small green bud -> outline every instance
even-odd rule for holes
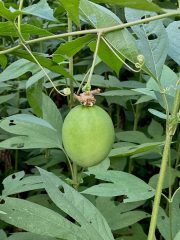
[[[70,88],[64,88],[63,91],[64,95],[68,96],[69,94],[70,96],[71,92]]]

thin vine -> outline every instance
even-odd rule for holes
[[[43,41],[46,41],[61,38],[70,36],[74,36],[88,34],[96,34],[100,32],[105,33],[111,32],[126,28],[137,25],[143,24],[148,22],[157,20],[161,19],[178,15],[180,15],[180,10],[176,10],[176,11],[171,12],[154,16],[139,20],[114,26],[110,27],[93,29],[84,30],[71,32],[67,33],[59,34],[51,36],[41,37],[36,39],[25,41],[25,43],[30,45],[31,44]],[[22,46],[20,42],[17,46],[0,51],[0,54],[4,54],[9,53],[15,50],[16,50]]]
[[[173,135],[174,135],[177,128],[178,122],[178,114],[180,106],[180,90],[177,85],[177,88],[175,98],[174,100],[172,113],[167,119],[166,136],[163,154],[162,159],[157,187],[154,201],[153,206],[152,214],[150,224],[148,236],[148,240],[154,240],[154,238],[156,227],[157,220],[160,203],[163,185],[164,180],[166,172],[167,165],[169,157],[170,152],[170,148],[172,141]]]

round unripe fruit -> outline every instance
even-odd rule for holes
[[[66,152],[72,161],[83,167],[89,167],[97,164],[106,158],[110,151],[112,147],[114,140],[114,129],[112,121],[108,114],[101,108],[95,105],[91,107],[86,106],[78,105],[70,111],[65,120],[63,124],[62,133],[62,138],[64,147]]]

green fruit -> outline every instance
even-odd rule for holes
[[[97,164],[106,158],[110,151],[112,147],[114,140],[114,129],[112,121],[108,114],[101,108],[97,106],[90,107],[86,106],[78,105],[70,111],[65,119],[62,130],[62,138],[64,147],[66,152],[72,161],[83,167],[89,167]]]

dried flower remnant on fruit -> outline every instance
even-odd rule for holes
[[[85,92],[84,92],[79,95],[74,94],[75,99],[77,99],[82,105],[87,106],[93,106],[95,104],[96,100],[94,96],[94,94],[96,94],[100,93],[100,89],[96,89],[91,91]]]

